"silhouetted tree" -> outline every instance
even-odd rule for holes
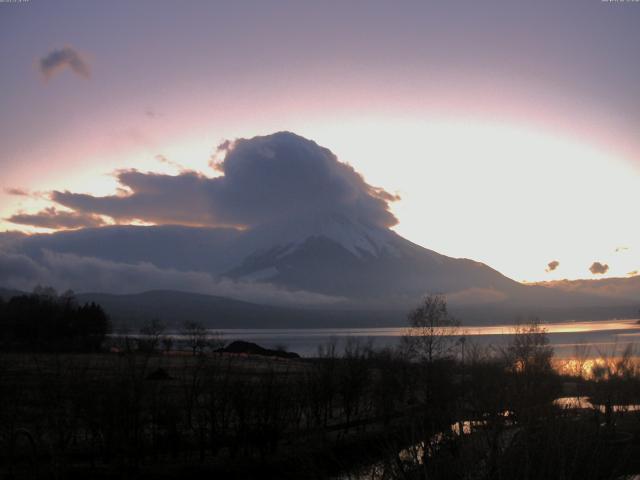
[[[203,353],[204,349],[208,344],[209,336],[206,328],[200,322],[192,321],[184,321],[182,333],[184,335],[187,346],[191,350],[193,355]]]
[[[72,292],[68,291],[59,297],[52,288],[36,287],[33,294],[13,296],[0,310],[0,336],[5,348],[17,350],[74,351],[95,351],[100,349],[106,335],[110,330],[110,323],[108,317],[100,306],[94,303],[79,306]]]
[[[173,349],[174,343],[173,337],[169,335],[166,335],[162,337],[161,342],[164,353],[168,353]]]
[[[142,337],[138,339],[138,345],[140,350],[150,353],[155,353],[158,349],[161,343],[163,334],[166,328],[165,324],[158,319],[155,318],[145,322],[143,326],[140,329],[140,333]]]
[[[511,404],[518,415],[532,421],[539,414],[539,410],[548,406],[559,386],[557,377],[554,373],[552,362],[554,350],[549,344],[549,339],[546,331],[540,324],[538,319],[533,319],[530,323],[515,327],[513,337],[509,345],[503,351],[507,369],[510,374],[511,382]]]
[[[408,354],[423,361],[431,362],[449,355],[456,341],[456,336],[459,332],[459,322],[448,313],[446,298],[441,295],[430,295],[425,297],[421,304],[408,315],[409,328],[402,340]]]
[[[539,319],[533,319],[529,324],[515,326],[513,339],[506,349],[506,355],[511,366],[514,371],[526,375],[534,375],[551,372],[552,368],[551,360],[554,353],[553,348],[549,344],[549,339],[546,331],[540,324]]]

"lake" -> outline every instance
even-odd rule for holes
[[[391,327],[389,328],[338,328],[316,329],[221,329],[216,331],[222,333],[224,341],[243,340],[253,342],[268,348],[282,347],[306,357],[316,355],[319,347],[335,338],[338,352],[342,352],[348,338],[355,338],[365,341],[371,341],[374,347],[379,348],[397,345],[406,328]],[[621,351],[629,344],[634,344],[640,341],[640,325],[637,319],[614,319],[603,321],[581,321],[543,324],[558,359],[573,357],[576,346],[584,345],[589,346],[592,356],[597,356],[600,352],[610,354]],[[475,342],[484,345],[503,345],[508,343],[516,325],[496,325],[494,326],[462,326],[461,330],[469,342]]]

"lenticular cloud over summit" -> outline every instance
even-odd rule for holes
[[[160,224],[181,224],[185,225],[251,227],[286,218],[295,218],[311,214],[338,213],[363,224],[384,228],[396,225],[397,219],[389,210],[389,203],[398,198],[384,190],[370,185],[350,166],[339,161],[331,151],[318,145],[314,142],[289,132],[279,132],[271,135],[237,140],[223,145],[224,159],[213,166],[223,175],[216,177],[210,177],[189,170],[176,176],[130,170],[118,172],[118,181],[131,192],[127,195],[97,196],[57,191],[52,194],[53,201],[79,212],[109,216],[119,222],[138,220]]]

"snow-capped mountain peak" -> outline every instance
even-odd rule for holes
[[[278,222],[271,222],[256,228],[248,235],[248,242],[255,245],[255,251],[278,250],[277,256],[282,257],[294,251],[308,240],[319,237],[333,241],[352,254],[359,258],[366,256],[378,256],[384,252],[391,254],[395,253],[393,242],[396,235],[390,229],[368,225],[338,213],[326,213]]]

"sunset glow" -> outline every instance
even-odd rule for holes
[[[63,212],[68,210],[51,202],[48,193],[54,190],[110,195],[119,187],[111,173],[121,168],[175,174],[188,168],[209,176],[218,175],[207,165],[217,145],[225,140],[285,130],[295,132],[331,149],[341,161],[353,165],[366,181],[401,196],[391,207],[399,222],[394,230],[416,243],[449,256],[478,259],[517,281],[626,277],[640,270],[640,230],[628,211],[640,202],[640,148],[637,137],[640,115],[625,98],[638,98],[636,75],[620,76],[611,61],[637,72],[639,67],[624,45],[635,45],[639,31],[623,20],[639,13],[602,4],[554,6],[554,20],[531,4],[525,7],[531,20],[523,30],[547,32],[535,41],[517,34],[508,45],[492,43],[507,24],[491,24],[496,12],[503,18],[521,18],[522,10],[495,2],[482,8],[433,6],[434,12],[460,20],[445,31],[417,4],[404,13],[381,4],[356,22],[357,9],[341,6],[342,16],[333,16],[328,8],[314,7],[314,23],[292,23],[273,15],[258,23],[262,6],[248,16],[250,36],[232,29],[233,19],[245,18],[248,12],[226,5],[226,23],[204,24],[201,11],[162,4],[153,21],[143,21],[144,2],[126,17],[122,38],[107,42],[103,34],[71,26],[100,16],[106,28],[116,23],[120,3],[96,8],[54,7],[36,2],[21,8],[3,7],[2,49],[10,64],[3,82],[4,101],[0,155],[3,171],[0,199],[0,229],[42,233],[52,230],[7,220],[18,213],[31,214],[53,206]],[[149,46],[144,33],[171,20],[189,28],[176,41],[159,38],[153,54],[140,54]],[[82,62],[82,68],[53,68],[39,73],[37,60],[58,45],[70,47],[61,51]],[[55,18],[63,37],[47,28],[34,38],[24,26],[44,17]],[[568,18],[579,18],[584,28],[559,38],[552,27]],[[577,56],[567,65],[562,55],[574,47],[588,55],[589,63]],[[386,33],[365,43],[354,40],[383,26]],[[161,51],[180,59],[167,71]],[[588,270],[595,261],[608,267],[596,275]],[[604,38],[616,45],[616,58],[609,55]],[[304,31],[302,44],[288,40]],[[332,35],[314,25],[331,24]],[[432,45],[447,44],[447,55]],[[292,19],[298,7],[284,10]],[[312,62],[305,53],[311,49],[316,52]],[[264,57],[251,47],[260,43]],[[473,17],[473,29],[462,26]],[[615,92],[606,85],[616,79]],[[482,47],[500,45],[484,53]],[[554,260],[558,268],[546,268]],[[116,223],[105,216],[104,224]]]

